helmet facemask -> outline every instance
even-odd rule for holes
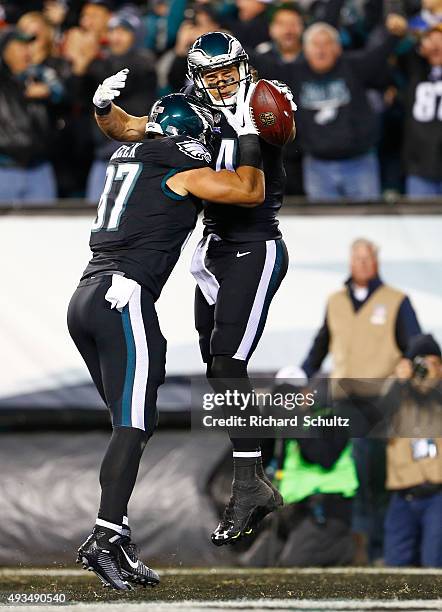
[[[247,60],[241,60],[227,63],[222,63],[209,67],[200,67],[194,71],[193,78],[197,95],[204,99],[211,107],[231,107],[235,105],[240,85],[243,83],[251,82],[252,79]],[[208,87],[204,79],[205,75],[212,72],[230,68],[236,67],[238,71],[238,77],[236,80],[226,79],[217,79],[216,84],[212,87]],[[223,97],[223,83],[224,86],[237,85],[236,90],[231,93],[228,97]],[[219,99],[213,95],[217,90]]]

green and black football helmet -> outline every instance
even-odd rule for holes
[[[199,100],[197,98],[181,93],[177,93],[167,95],[157,100],[153,105],[150,111],[148,123],[146,125],[146,136],[160,135],[164,136],[185,135],[192,137],[207,145],[211,144],[214,122],[211,110]]]
[[[229,98],[216,100],[204,84],[203,74],[206,72],[231,66],[237,66],[239,74],[238,88],[241,82],[252,82],[252,75],[249,65],[249,57],[238,40],[230,34],[222,32],[210,32],[199,37],[193,44],[188,53],[188,77],[193,81],[196,95],[202,99],[212,107],[231,106],[236,103],[237,91],[232,94]]]

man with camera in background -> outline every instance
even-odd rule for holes
[[[350,257],[350,276],[343,288],[330,296],[327,305],[324,323],[316,335],[311,348],[301,367],[309,379],[317,373],[328,353],[332,355],[333,363],[330,380],[333,396],[352,417],[352,436],[358,436],[354,442],[354,451],[360,485],[354,506],[353,527],[357,550],[354,562],[362,565],[382,555],[381,545],[383,514],[386,503],[384,487],[384,441],[364,437],[382,416],[382,411],[378,410],[378,399],[383,390],[384,382],[393,372],[407,350],[411,339],[421,332],[417,317],[409,298],[402,292],[384,283],[380,277],[377,246],[372,242],[363,238],[354,241],[351,246]]]
[[[385,521],[385,560],[388,566],[407,566],[442,567],[442,372],[441,349],[431,335],[419,335],[414,338],[408,352],[409,359],[402,359],[396,369],[395,380],[384,400],[388,409],[394,412],[391,424],[394,433],[387,443],[387,487],[392,493]]]

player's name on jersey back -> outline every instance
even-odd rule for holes
[[[112,154],[111,159],[122,158],[135,158],[138,147],[144,143],[139,142],[131,145],[122,145]]]

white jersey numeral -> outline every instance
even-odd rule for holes
[[[223,139],[221,142],[220,148],[216,164],[216,171],[220,171],[222,169],[226,169],[233,172],[235,170],[234,163],[234,158],[236,146],[236,139]]]
[[[436,82],[423,82],[418,84],[415,93],[415,100],[413,108],[413,116],[416,121],[425,122],[429,122],[435,119],[442,120],[442,81]]]
[[[98,204],[97,215],[92,225],[92,231],[96,232],[102,229],[105,223],[106,213],[110,191],[116,181],[122,182],[113,201],[112,211],[111,209],[106,227],[106,231],[114,231],[118,230],[120,220],[125,208],[142,168],[142,163],[122,163],[117,165],[110,164],[107,168],[104,188]]]
[[[104,188],[99,201],[97,211],[97,215],[92,225],[92,231],[97,232],[103,227],[107,205],[108,196],[111,189],[115,173],[115,166],[109,164],[106,170],[106,175]]]

